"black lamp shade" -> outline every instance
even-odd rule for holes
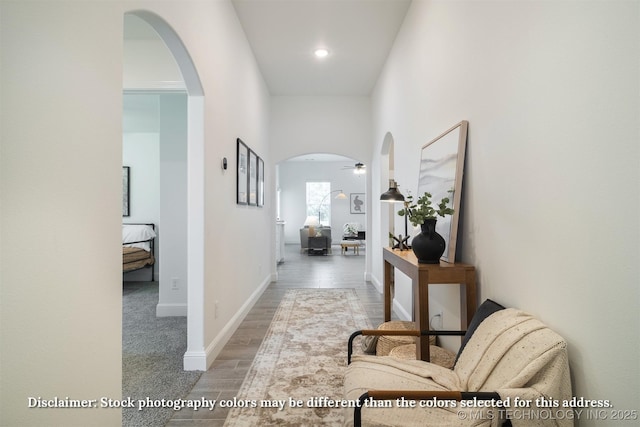
[[[390,186],[388,190],[380,196],[380,201],[395,202],[403,202],[405,199],[403,195],[398,191],[396,182],[390,179]]]

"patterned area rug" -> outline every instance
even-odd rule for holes
[[[371,327],[368,317],[354,289],[299,289],[288,291],[280,304],[269,329],[239,392],[234,407],[227,416],[225,426],[248,426],[267,425],[290,426],[310,425],[317,426],[333,426],[342,424],[344,410],[328,407],[316,398],[325,398],[341,401],[343,392],[343,375],[346,368],[347,342],[352,331]]]

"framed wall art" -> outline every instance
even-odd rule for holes
[[[247,205],[248,201],[248,181],[249,177],[248,173],[249,167],[249,149],[239,137],[237,140],[237,204]]]
[[[122,168],[122,217],[129,217],[130,215],[130,167],[124,166]]]
[[[350,193],[350,214],[365,214],[365,206],[366,204],[365,193]]]
[[[264,192],[265,188],[264,183],[265,172],[264,171],[264,162],[262,158],[258,156],[258,175],[257,192],[258,190],[257,205],[260,207],[264,206],[265,195]]]
[[[249,149],[249,162],[248,185],[248,197],[249,195],[248,204],[250,205],[257,206],[257,187],[258,183],[257,164],[257,155],[253,150]]]

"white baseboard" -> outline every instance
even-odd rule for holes
[[[401,320],[409,321],[412,319],[412,315],[405,310],[395,298],[393,301],[393,309]]]
[[[156,307],[156,317],[186,317],[188,309],[186,303],[181,303],[177,304],[173,303],[166,304],[162,304],[158,303]]]
[[[375,286],[379,293],[384,293],[384,289],[383,285],[376,276],[372,275],[371,276],[369,280]]]
[[[393,301],[393,309],[401,320],[407,320],[407,321],[412,319],[412,315],[408,312],[405,309],[395,298]],[[383,285],[378,278],[371,274],[371,282],[376,288],[380,293],[384,293],[384,289]]]
[[[369,272],[365,271],[364,274],[364,278],[365,282],[368,282],[372,280],[372,274]]]
[[[271,274],[264,279],[264,280],[241,307],[206,348],[204,351],[186,352],[183,359],[184,370],[199,370],[206,371],[210,366],[237,329],[243,320],[271,282]]]
[[[186,371],[206,371],[207,369],[206,361],[207,359],[205,351],[187,351],[183,357],[183,369]]]

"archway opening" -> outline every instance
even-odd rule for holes
[[[367,188],[366,165],[361,160],[331,153],[308,153],[285,159],[276,164],[275,187],[277,220],[284,225],[276,242],[287,247],[287,251],[295,251],[304,255],[308,254],[308,221],[316,221],[315,226],[322,226],[321,234],[329,234],[330,254],[339,256],[343,254],[342,242],[347,225],[354,235],[354,241],[360,231],[361,245],[357,250],[361,258],[362,277],[366,277],[367,241],[367,228],[370,205],[367,200],[368,192]],[[324,193],[318,195],[317,200],[308,198],[308,183],[325,185],[327,189]],[[276,248],[276,261],[284,261],[281,256],[284,249]],[[355,254],[354,246],[345,247],[345,254]],[[347,197],[335,198],[339,195]]]
[[[177,34],[163,18],[149,11],[137,10],[126,13],[125,16],[135,16],[145,22],[154,30],[171,53],[180,72],[187,95],[187,115],[186,132],[187,136],[186,165],[187,172],[186,229],[186,247],[187,251],[186,278],[182,284],[186,289],[187,339],[187,350],[184,356],[184,370],[206,370],[206,358],[204,346],[204,311],[203,306],[204,284],[204,142],[204,91],[196,69],[186,48]]]

